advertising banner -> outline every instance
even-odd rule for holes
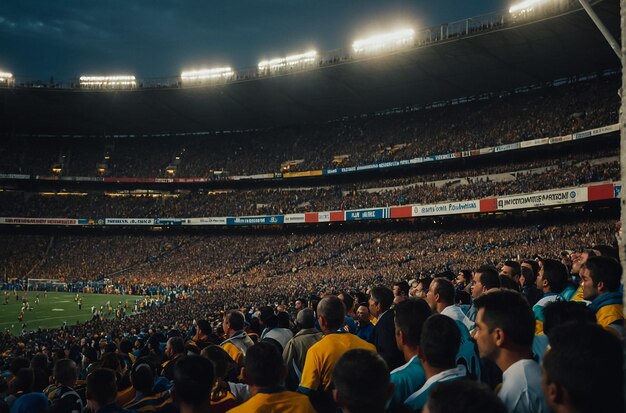
[[[263,225],[284,224],[284,216],[280,215],[273,215],[271,216],[262,216],[240,217],[226,217],[227,225]]]
[[[0,224],[21,225],[79,225],[77,219],[53,218],[37,218],[15,217],[0,217]]]
[[[178,218],[156,218],[154,222],[155,225],[162,225],[166,226],[177,225],[182,225],[184,219]]]
[[[305,214],[286,214],[288,215],[284,215],[284,223],[304,223],[305,221]]]
[[[408,218],[412,217],[412,207],[410,206],[399,206],[395,207],[391,207],[390,210],[390,218],[394,219],[395,218]]]
[[[283,173],[283,177],[286,178],[309,177],[318,176],[324,175],[322,170],[313,170],[313,171],[291,172],[289,172]]]
[[[477,200],[466,201],[445,203],[425,205],[412,205],[412,216],[416,217],[421,216],[447,215],[480,212],[480,202]]]
[[[200,218],[189,218],[185,219],[182,225],[227,225],[227,221],[226,217],[202,217]]]
[[[550,144],[556,144],[564,142],[572,141],[573,138],[571,134],[568,134],[570,135],[566,135],[557,137],[550,138],[549,141]]]
[[[520,142],[516,142],[514,143],[496,146],[495,149],[494,149],[496,153],[500,152],[513,150],[518,149],[521,147]]]
[[[614,185],[611,183],[608,184],[594,185],[588,187],[588,200],[591,201],[614,199],[615,197],[615,192]]]
[[[619,131],[619,124],[610,125],[576,133],[572,135],[574,140],[585,139],[594,136],[614,132]]]
[[[506,197],[499,197],[497,202],[498,210],[509,210],[530,208],[584,202],[588,201],[587,194],[587,188],[572,188],[570,189],[565,189],[528,194]]]
[[[154,225],[154,219],[144,218],[105,218],[105,225]]]
[[[357,210],[353,210],[345,211],[345,216],[346,221],[363,220],[383,219],[388,217],[387,208],[374,208],[376,209]]]
[[[536,139],[528,141],[524,141],[520,143],[520,147],[523,148],[531,147],[536,146],[545,145],[549,144],[549,138],[543,138],[539,139]]]

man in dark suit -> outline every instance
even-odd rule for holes
[[[398,350],[395,335],[394,312],[390,307],[393,303],[394,297],[393,291],[384,286],[374,286],[370,292],[369,305],[370,313],[377,318],[373,338],[373,343],[376,347],[377,351],[387,363],[390,371],[404,364],[404,358],[402,353]]]

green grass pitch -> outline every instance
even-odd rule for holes
[[[74,301],[75,293],[49,292],[47,298],[44,298],[44,292],[28,291],[28,297],[33,311],[26,311],[23,320],[28,331],[35,330],[39,328],[60,328],[65,321],[70,326],[78,321],[82,322],[92,319],[91,305],[98,307],[105,306],[109,299],[115,309],[120,300],[123,304],[127,299],[129,304],[126,314],[130,314],[136,299],[142,299],[138,296],[105,294],[79,294],[82,299],[82,309],[78,310],[78,304]],[[4,291],[0,291],[0,331],[9,331],[16,336],[22,332],[22,322],[17,321],[22,305],[21,296],[25,293],[21,291],[17,292],[20,300],[16,301],[11,291],[9,304],[5,305]],[[36,294],[39,294],[40,304],[35,304]]]

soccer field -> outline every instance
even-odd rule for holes
[[[19,322],[18,318],[22,305],[21,297],[25,293],[19,290],[18,295],[20,299],[16,301],[12,292],[8,305],[5,306],[4,291],[2,291],[0,306],[0,331],[9,331],[17,336],[22,330],[22,323],[26,324],[26,329],[30,331],[39,328],[59,328],[65,321],[69,325],[74,324],[78,321],[82,322],[92,319],[91,306],[104,306],[108,300],[115,307],[118,302],[128,300],[129,306],[128,314],[138,296],[103,294],[79,294],[82,299],[82,309],[78,310],[78,304],[74,301],[75,293],[50,292],[46,299],[43,292],[28,291],[28,297],[33,311],[26,311],[23,322]],[[35,304],[36,294],[39,294],[40,304]]]

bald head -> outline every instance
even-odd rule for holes
[[[343,326],[345,317],[345,307],[342,301],[337,296],[327,295],[319,303],[317,309],[318,316],[323,317],[326,325],[326,329],[331,331],[339,329]]]

